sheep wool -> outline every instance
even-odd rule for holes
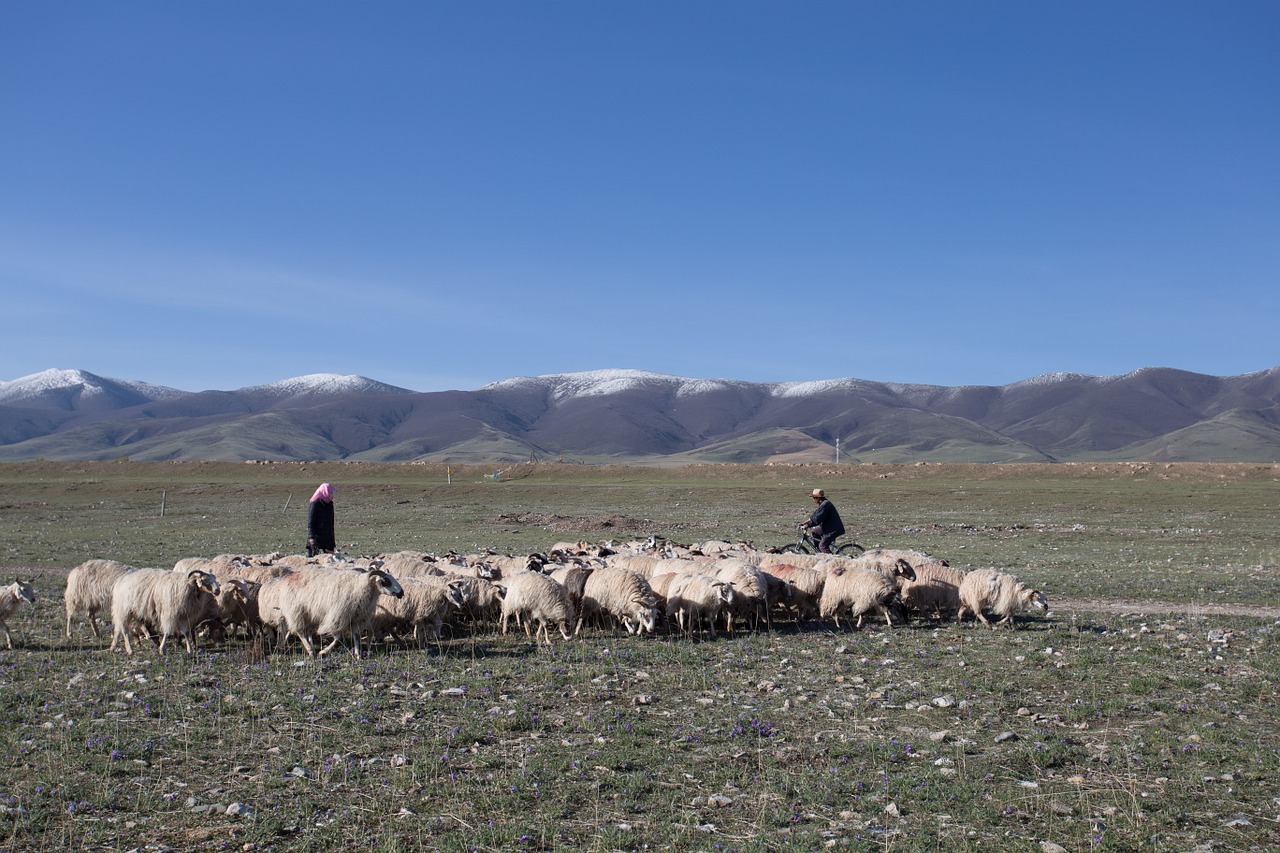
[[[185,575],[162,569],[139,569],[121,577],[113,588],[111,609],[113,628],[113,640],[110,648],[113,652],[123,638],[126,654],[133,655],[130,634],[137,629],[154,628],[160,634],[159,653],[163,654],[167,639],[175,634],[182,637],[188,655],[195,650],[191,631],[205,610],[206,598],[218,596],[220,586],[213,575],[200,570],[193,570]]]
[[[578,627],[587,619],[600,620],[616,620],[630,633],[652,633],[655,627],[656,617],[656,598],[647,580],[634,572],[607,566],[593,571],[584,583],[582,598],[582,612]]]
[[[566,640],[570,639],[575,620],[574,612],[565,587],[539,572],[523,571],[514,574],[506,583],[506,591],[503,599],[501,615],[501,631],[505,636],[509,617],[516,617],[523,626],[527,636],[534,640],[539,634],[547,645],[551,645],[548,626],[555,625]],[[537,633],[531,633],[531,626],[538,625]]]
[[[30,583],[16,578],[13,583],[0,589],[0,628],[3,628],[8,648],[12,650],[13,646],[10,630],[7,625],[7,618],[14,613],[23,602],[34,603],[36,599],[34,589]]]
[[[136,567],[113,560],[103,559],[90,559],[73,568],[68,575],[64,598],[66,609],[66,637],[71,638],[71,624],[73,619],[86,616],[95,637],[102,637],[96,619],[98,612],[110,613],[113,589],[117,581],[126,574],[135,571]]]
[[[1018,580],[1014,575],[987,569],[972,571],[965,576],[959,587],[960,604],[957,614],[957,621],[963,618],[966,611],[972,612],[977,620],[991,628],[1007,624],[1011,629],[1015,628],[1014,615],[1030,608],[1048,610],[1048,603],[1043,593]],[[984,610],[1001,618],[993,626],[984,615]]]

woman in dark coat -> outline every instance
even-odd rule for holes
[[[319,553],[332,553],[336,548],[333,496],[335,490],[330,483],[322,483],[312,496],[309,509],[307,550],[309,556]]]

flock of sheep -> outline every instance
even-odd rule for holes
[[[121,645],[131,655],[136,638],[150,637],[163,653],[167,640],[180,636],[188,653],[202,634],[218,639],[238,631],[283,651],[295,637],[309,656],[326,655],[342,642],[359,658],[365,642],[412,637],[420,645],[440,638],[446,624],[507,631],[513,621],[530,637],[550,645],[552,628],[569,640],[585,627],[643,634],[666,630],[686,633],[749,630],[789,621],[799,627],[814,619],[860,626],[868,614],[892,626],[913,616],[935,619],[971,615],[988,626],[1013,625],[1015,615],[1027,609],[1048,610],[1045,596],[1012,575],[984,569],[963,573],[922,552],[879,550],[852,557],[768,553],[725,541],[678,547],[650,541],[625,544],[558,543],[545,553],[519,557],[490,554],[464,556],[401,552],[352,561],[335,554],[312,559],[298,555],[232,556],[180,559],[173,569],[136,568],[111,560],[91,559],[70,571],[65,594],[67,638],[76,619],[87,619],[95,636],[101,637],[97,616],[110,614],[113,651]],[[12,648],[5,617],[23,601],[35,600],[29,584],[17,582],[2,593],[0,623]]]

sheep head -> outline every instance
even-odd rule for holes
[[[23,601],[34,604],[36,599],[34,588],[30,583],[15,577],[14,582],[9,588],[16,600]]]
[[[1019,599],[1023,601],[1027,607],[1032,607],[1041,610],[1048,611],[1048,605],[1047,600],[1043,593],[1030,587],[1021,582],[1018,587],[1018,593]]]
[[[397,580],[389,574],[379,569],[372,569],[368,573],[370,579],[379,589],[382,594],[398,598],[404,597],[404,590]]]
[[[466,594],[464,588],[464,583],[460,581],[454,581],[447,584],[445,596],[447,602],[457,609],[462,609],[465,605],[465,600]]]
[[[188,573],[187,577],[189,582],[195,587],[206,592],[215,597],[220,593],[220,587],[218,581],[214,575],[204,571],[196,569]]]
[[[896,562],[894,568],[894,576],[903,577],[909,580],[914,581],[918,578],[912,566],[905,559],[899,558]]]

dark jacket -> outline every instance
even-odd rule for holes
[[[807,526],[820,528],[822,535],[830,535],[837,536],[844,535],[845,531],[840,515],[829,499],[823,499],[811,514]]]
[[[334,503],[321,500],[315,500],[309,504],[308,537],[313,540],[313,547],[320,551],[334,551],[336,546],[335,536]]]

